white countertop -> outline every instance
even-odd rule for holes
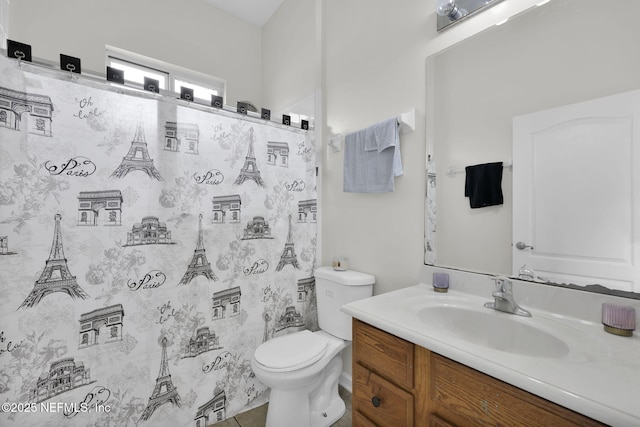
[[[483,308],[483,303],[492,300],[490,291],[485,297],[450,289],[448,293],[435,293],[430,285],[420,284],[345,305],[341,308],[345,313],[399,337],[565,407],[612,426],[640,426],[640,337],[637,333],[632,337],[621,337],[604,332],[602,324],[528,307],[518,300],[518,291],[514,291],[516,301],[532,313],[531,319],[504,313],[498,315],[521,317],[515,321],[525,322],[553,332],[556,336],[565,337],[570,349],[569,354],[558,358],[536,357],[511,353],[469,343],[455,337],[440,328],[427,325],[417,315],[417,309],[425,304],[438,304],[456,300]],[[505,321],[510,321],[511,317],[505,317]]]

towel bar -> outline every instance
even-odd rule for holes
[[[413,132],[415,129],[415,108],[408,111],[397,116],[398,121],[400,125],[399,132],[401,134],[405,134]],[[329,137],[328,144],[332,149],[333,153],[341,151],[344,140],[344,134],[339,133]]]
[[[452,177],[456,175],[456,174],[465,173],[465,169],[464,168],[460,169],[453,166],[449,166],[447,170],[447,175],[451,176]],[[503,167],[504,169],[513,170],[513,164],[511,160],[508,161],[503,163]]]

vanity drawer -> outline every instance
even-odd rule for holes
[[[354,364],[358,363],[371,370],[382,377],[410,391],[414,385],[414,344],[380,330],[367,324],[354,319],[353,324],[353,359]]]
[[[388,381],[356,362],[354,366],[353,379],[354,383],[352,399],[352,403],[355,416],[354,425],[359,426],[388,426],[398,427],[405,426],[409,427],[414,425],[414,396]]]

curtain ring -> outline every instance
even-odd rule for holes
[[[15,58],[16,56],[18,63],[18,65],[20,68],[22,59],[26,56],[24,52],[17,50],[13,52],[14,56]]]

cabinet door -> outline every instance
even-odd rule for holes
[[[434,402],[436,411],[457,425],[493,425],[531,427],[545,426],[562,427],[573,427],[602,426],[595,421],[522,390],[448,359],[432,353],[430,387],[431,398]]]
[[[353,411],[352,418],[352,422],[354,427],[380,427],[368,419],[363,415],[357,411]]]
[[[429,427],[455,427],[454,425],[449,423],[438,416],[434,414],[430,414],[429,417]]]
[[[380,426],[399,427],[404,426],[411,427],[415,424],[413,420],[414,404],[413,395],[405,391],[359,364],[355,363],[353,377],[354,384],[352,398],[352,403],[354,411],[365,417],[376,425]]]

